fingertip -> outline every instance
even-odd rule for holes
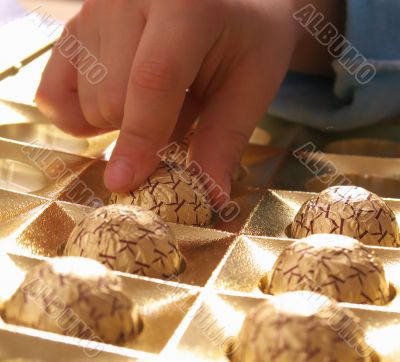
[[[104,177],[104,181],[106,186],[110,191],[117,192],[126,192],[130,191],[134,184],[135,180],[135,173],[133,165],[125,159],[113,159],[107,165]]]
[[[104,177],[105,184],[108,189],[115,192],[127,192],[133,190],[141,185],[152,172],[154,171],[161,160],[157,153],[156,149],[142,140],[139,140],[137,136],[123,130],[121,130],[111,157],[106,169]]]
[[[75,137],[90,137],[111,131],[111,129],[96,128],[87,123],[80,111],[79,104],[75,101],[68,101],[66,100],[62,103],[58,103],[53,99],[49,99],[39,93],[35,99],[35,102],[40,112],[50,121],[62,131]]]

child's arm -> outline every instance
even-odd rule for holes
[[[110,128],[121,128],[121,133],[105,175],[105,182],[112,191],[126,191],[139,185],[153,170],[158,162],[157,151],[167,143],[176,128],[184,129],[200,115],[201,119],[190,149],[191,155],[214,180],[228,192],[230,185],[230,177],[255,126],[273,99],[291,63],[296,66],[293,56],[308,35],[293,18],[293,13],[310,2],[306,0],[133,0],[86,0],[81,12],[68,23],[66,35],[54,51],[44,73],[37,97],[39,108],[62,129],[75,134],[87,134]],[[107,69],[107,75],[100,82],[94,82],[85,71],[85,65],[81,58],[71,55],[75,46],[89,52]],[[314,67],[326,68],[330,60],[311,48],[304,59],[313,59]],[[339,0],[315,0],[327,14],[341,12],[339,7],[331,6]]]

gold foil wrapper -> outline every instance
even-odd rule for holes
[[[297,241],[290,245],[279,257],[274,265],[272,272],[262,280],[260,287],[264,293],[276,295],[286,292],[300,290],[311,291],[322,294],[342,302],[376,305],[384,305],[388,303],[392,296],[390,285],[386,279],[382,261],[375,254],[373,250],[367,248],[356,240],[342,235],[321,234],[311,236]]]
[[[339,234],[348,236],[356,239],[365,244],[373,246],[392,247],[400,247],[399,228],[395,215],[382,199],[375,194],[368,191],[362,188],[353,186],[336,186],[328,188],[306,202],[295,216],[290,232],[292,237],[299,239],[314,234]]]
[[[372,350],[365,342],[365,332],[359,326],[361,321],[350,311],[339,306],[335,301],[315,293],[297,291],[282,294],[260,304],[249,312],[244,322],[239,335],[230,347],[229,356],[232,362],[258,362],[261,355],[264,362],[274,362],[277,356],[283,362],[297,361],[302,362],[331,360],[353,362],[372,362]],[[338,328],[342,333],[343,339],[338,338]]]
[[[123,290],[139,307],[145,327],[139,337],[121,346],[106,344],[90,344],[86,341],[0,322],[0,358],[20,358],[43,361],[140,361],[161,359],[167,361],[227,361],[226,353],[233,339],[237,337],[246,314],[259,303],[271,297],[262,293],[259,287],[260,280],[271,272],[274,263],[284,248],[294,242],[287,231],[301,205],[315,194],[307,193],[307,182],[314,177],[291,153],[290,148],[312,140],[322,149],[329,143],[335,140],[333,136],[322,136],[282,121],[267,117],[261,123],[266,132],[258,132],[246,150],[242,162],[245,172],[232,186],[232,200],[238,204],[241,213],[234,219],[227,221],[217,212],[212,224],[206,227],[195,227],[169,223],[187,264],[184,272],[165,281],[118,272],[112,272],[121,277]],[[2,282],[0,288],[0,303],[10,297],[32,267],[44,259],[58,255],[73,228],[92,208],[108,204],[110,193],[103,184],[103,173],[117,133],[113,133],[88,139],[79,139],[66,135],[48,123],[35,107],[7,101],[0,101],[0,253],[6,258],[0,261],[0,271],[8,283]],[[400,331],[400,251],[393,248],[369,247],[382,259],[387,278],[394,288],[394,298],[387,304],[379,307],[354,304],[340,304],[355,313],[361,320],[360,328],[365,329],[366,339],[379,356],[381,362],[400,361],[400,348],[396,338]],[[322,160],[337,165],[338,172],[347,175],[357,175],[357,180],[365,179],[365,175],[387,179],[398,180],[399,159],[326,154]],[[394,123],[389,127],[379,127],[345,136],[351,138],[378,137],[397,142],[400,137],[399,126]],[[27,71],[7,80],[7,86],[22,84],[28,79]],[[400,221],[400,201],[396,199],[384,199]],[[383,180],[378,191],[384,191],[388,183]],[[396,187],[391,187],[389,197],[396,191]],[[37,72],[38,67],[32,63],[32,71]],[[381,197],[388,195],[373,190]],[[310,155],[314,160],[321,155]],[[285,188],[291,191],[281,191],[277,188]]]

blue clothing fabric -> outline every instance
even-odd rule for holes
[[[350,74],[338,59],[334,59],[333,66],[336,78],[309,76],[291,72],[287,76],[274,102],[269,109],[269,114],[326,131],[336,131],[352,129],[371,124],[400,115],[400,0],[347,0],[347,15],[345,36],[351,44],[376,70],[376,75],[364,84],[357,79],[360,74]],[[349,61],[357,55],[354,50],[347,55]]]

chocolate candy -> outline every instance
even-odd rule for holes
[[[185,169],[177,165],[160,164],[154,174],[148,178],[146,182],[140,186],[137,190],[123,194],[113,193],[110,200],[110,204],[120,204],[135,205],[153,211],[165,221],[189,225],[204,226],[211,223],[212,213],[212,208],[208,200],[206,192],[202,182]]]
[[[234,362],[318,362],[335,361],[358,362],[371,362],[371,348],[365,343],[363,330],[360,326],[358,318],[350,311],[340,307],[331,299],[315,293],[305,292],[291,292],[274,297],[270,300],[262,302],[249,312],[245,320],[236,343],[232,346],[230,358]]]
[[[95,259],[113,270],[158,278],[167,278],[178,275],[182,270],[184,262],[173,233],[167,225],[154,213],[135,206],[121,205],[111,205],[97,209],[83,219],[73,230],[65,247],[64,255],[73,256],[81,256]]]
[[[107,268],[95,261],[86,258],[64,257],[42,262],[31,269],[27,274],[24,281],[15,293],[5,304],[2,317],[7,323],[19,325],[79,338],[87,339],[96,342],[102,342],[116,344],[123,343],[137,335],[143,327],[136,304],[122,292],[120,279],[109,272]]]
[[[382,261],[369,249],[354,239],[340,235],[324,234],[317,234],[298,241],[287,247],[275,262],[267,287],[262,291],[266,293],[277,294],[289,291],[302,290],[317,292],[331,297],[341,302],[358,303],[376,305],[384,305],[390,300],[390,287],[386,279]]]
[[[394,247],[400,247],[399,229],[395,216],[393,212],[380,197],[362,188],[353,186],[335,186],[327,189],[313,197],[304,204],[296,215],[291,228],[291,237],[300,239],[313,234],[323,233],[340,234],[352,237],[368,245]]]

